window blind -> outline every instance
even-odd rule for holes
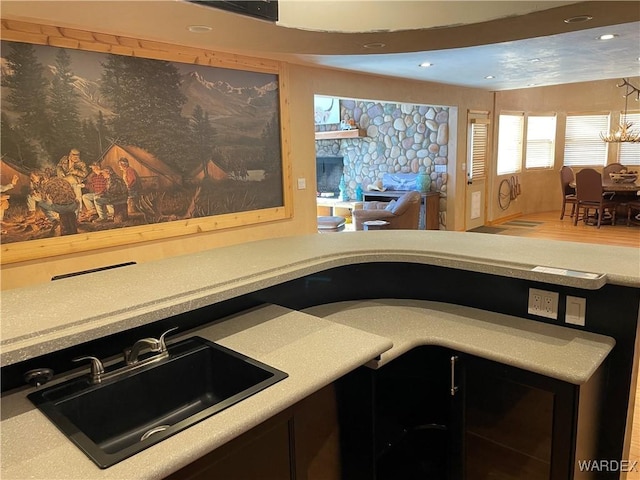
[[[604,166],[607,162],[607,144],[601,139],[600,134],[609,132],[609,114],[606,115],[568,115],[566,121],[565,139],[564,160],[564,165],[569,166]]]
[[[527,136],[525,165],[527,169],[534,168],[550,168],[554,167],[555,151],[556,116],[529,116],[527,120]]]
[[[626,166],[640,166],[640,143],[623,142],[619,144],[620,146],[618,153],[618,162]],[[633,124],[631,128],[631,131],[636,133],[640,131],[640,113],[628,114],[626,116],[626,121]]]
[[[472,120],[471,127],[471,158],[470,179],[486,179],[486,162],[488,138],[488,123]]]
[[[518,172],[521,171],[522,161],[524,114],[511,115],[501,114],[499,118],[498,143],[497,174],[500,175]]]

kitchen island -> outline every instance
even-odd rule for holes
[[[640,278],[638,250],[454,232],[386,231],[324,236],[315,235],[260,241],[70,278],[47,284],[2,292],[2,376],[12,380],[32,366],[61,365],[59,377],[78,372],[77,366],[65,367],[64,356],[83,354],[115,355],[127,342],[175,324],[182,330],[179,337],[195,332],[287,372],[289,378],[232,407],[108,469],[100,471],[24,398],[33,389],[8,382],[2,405],[2,478],[51,478],[51,471],[58,478],[164,478],[365,364],[376,369],[376,358],[397,357],[417,345],[443,345],[580,386],[602,367],[615,374],[615,392],[602,402],[619,413],[608,421],[613,426],[605,452],[624,456],[629,392],[634,390],[633,358],[639,299]],[[368,298],[428,301],[436,304],[420,305],[427,333],[402,329],[414,338],[394,338],[393,328],[370,325],[361,316],[350,321],[343,316],[315,315],[311,306]],[[532,346],[525,365],[519,362],[523,355],[504,353],[500,342],[479,347],[473,339],[461,340],[455,326],[467,321],[482,329],[482,337],[518,336],[521,347]],[[529,287],[559,292],[558,318],[553,321],[527,313]],[[567,296],[586,298],[585,326],[566,325],[564,302]],[[91,292],[91,309],[84,308],[84,299],[68,292]],[[612,301],[620,311],[613,322],[609,320]],[[430,316],[437,320],[432,331],[426,326]],[[455,304],[461,309],[446,313]],[[536,351],[544,355],[536,362]],[[579,359],[571,365],[568,358]]]

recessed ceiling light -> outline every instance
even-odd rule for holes
[[[589,21],[593,19],[593,17],[589,15],[579,15],[577,16],[576,16],[564,19],[564,22],[568,24],[579,23],[581,23]]]
[[[541,58],[533,58],[529,60],[530,62],[534,63],[542,61],[539,59]]]
[[[496,77],[493,75],[488,75],[483,78],[487,79],[493,79]]]
[[[427,68],[433,66],[433,64],[429,62],[421,62],[423,63],[419,64],[420,67]]]
[[[192,32],[193,33],[203,33],[208,32],[212,30],[212,27],[204,25],[191,25],[187,27],[188,31]]]
[[[371,42],[373,43],[368,43],[363,45],[364,48],[372,49],[383,48],[387,45],[386,44],[381,42]]]
[[[603,34],[596,38],[599,40],[609,40],[618,37],[618,35],[616,34]]]

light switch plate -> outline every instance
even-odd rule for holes
[[[304,178],[298,178],[297,181],[297,187],[299,190],[303,190],[306,189],[306,179]]]
[[[586,299],[581,297],[567,296],[566,299],[566,309],[565,322],[569,324],[577,325],[581,326],[585,326],[586,304]]]

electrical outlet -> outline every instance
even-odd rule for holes
[[[529,290],[528,309],[528,313],[534,315],[552,319],[558,319],[558,312],[559,294],[556,292],[530,288]]]
[[[530,292],[530,310],[532,310],[535,312],[542,310],[542,298],[541,294],[536,291],[537,292]],[[532,313],[531,311],[528,313]]]
[[[554,310],[554,306],[552,297],[546,294],[543,298],[543,303],[542,308],[544,312],[548,315],[553,314]]]

